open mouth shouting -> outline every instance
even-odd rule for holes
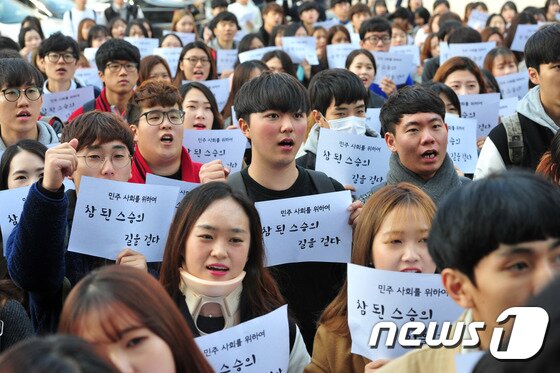
[[[204,70],[202,69],[194,69],[193,72],[193,80],[204,80]]]
[[[282,150],[289,151],[293,150],[294,146],[295,143],[293,139],[289,138],[284,138],[278,143]]]
[[[32,117],[30,112],[26,110],[21,110],[23,111],[19,111],[16,115],[17,118],[23,120],[27,120]]]
[[[174,138],[173,134],[167,133],[169,134],[165,134],[160,137],[160,140],[163,144],[168,145],[172,144],[174,139]]]
[[[435,150],[431,149],[432,150],[428,150],[422,153],[421,157],[426,160],[430,161],[431,160],[435,160],[437,157],[439,153]]]
[[[211,275],[216,276],[222,276],[226,275],[230,268],[225,265],[219,263],[215,263],[207,266],[205,268],[209,270]]]

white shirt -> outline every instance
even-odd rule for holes
[[[237,17],[239,25],[242,29],[248,33],[253,33],[258,31],[262,25],[262,19],[260,9],[254,4],[252,0],[248,1],[247,5],[243,5],[237,2],[233,3],[228,6],[228,11],[232,13]],[[247,23],[248,21],[252,23],[252,28],[247,27]]]
[[[82,11],[74,8],[65,12],[63,16],[63,22],[62,31],[64,35],[70,36],[77,40],[77,35],[79,23],[85,18],[90,18],[97,22],[97,15],[94,10],[90,9],[86,9]]]

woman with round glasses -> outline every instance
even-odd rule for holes
[[[128,119],[136,142],[136,148],[132,164],[132,176],[129,182],[145,183],[147,173],[179,180],[198,183],[216,180],[225,180],[226,172],[218,160],[204,165],[192,161],[186,148],[183,147],[183,129],[184,113],[181,109],[183,100],[177,88],[170,83],[160,80],[147,80],[137,88],[131,100],[132,106],[129,111]]]
[[[216,74],[217,71],[215,62],[210,48],[204,43],[199,41],[195,41],[186,45],[181,52],[174,82],[177,87],[181,86],[185,80],[190,81],[200,81],[216,79],[217,75]]]
[[[0,59],[0,152],[19,141],[25,139],[36,140],[45,145],[58,142],[58,136],[52,126],[45,122],[39,120],[42,103],[42,94],[43,78],[40,72],[28,62],[18,58]]]

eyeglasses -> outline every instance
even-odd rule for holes
[[[123,64],[115,62],[111,62],[106,65],[106,69],[107,67],[111,72],[116,73],[118,72],[124,67],[127,72],[132,72],[137,70],[137,66],[139,66],[135,63],[129,62],[130,63]]]
[[[182,125],[184,117],[184,111],[177,109],[173,109],[165,112],[159,110],[155,110],[149,111],[140,115],[140,118],[145,116],[148,124],[152,126],[157,126],[162,124],[165,116],[166,116],[171,124],[176,125]]]
[[[199,62],[204,66],[208,65],[210,62],[209,58],[205,57],[189,57],[183,59],[186,60],[193,66],[196,66]]]
[[[387,35],[383,35],[385,36],[371,36],[364,38],[364,41],[368,42],[372,44],[378,44],[380,40],[381,42],[382,40],[383,44],[387,44],[390,43],[391,39],[391,37]]]
[[[62,57],[64,62],[69,63],[75,62],[76,58],[73,54],[69,53],[61,53],[54,52],[47,54],[47,57],[50,63],[56,63],[59,61],[60,57]]]
[[[25,96],[31,101],[35,101],[39,99],[42,93],[41,89],[37,87],[30,87],[22,90],[15,88],[8,88],[1,91],[8,102],[14,102],[18,101],[21,95],[21,92],[24,92]]]
[[[90,168],[97,169],[101,169],[105,163],[106,160],[109,159],[115,169],[120,169],[126,167],[131,161],[131,155],[125,152],[121,152],[113,153],[110,158],[99,154],[97,150],[93,150],[84,155],[79,155],[76,157],[85,158],[86,165]]]

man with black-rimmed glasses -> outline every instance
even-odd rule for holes
[[[113,112],[124,117],[126,113],[128,101],[133,96],[133,89],[137,82],[138,78],[138,70],[140,62],[140,54],[138,48],[123,40],[119,39],[110,39],[99,48],[96,54],[96,63],[98,70],[99,77],[104,82],[104,87],[97,99],[88,102],[78,109],[69,117],[68,122],[85,112],[95,110],[107,112]]]
[[[28,62],[18,58],[0,59],[0,152],[4,151],[7,147],[25,139],[36,140],[46,145],[59,142],[56,131],[47,123],[39,120],[40,111],[42,104],[42,94],[43,78],[40,72]]]

